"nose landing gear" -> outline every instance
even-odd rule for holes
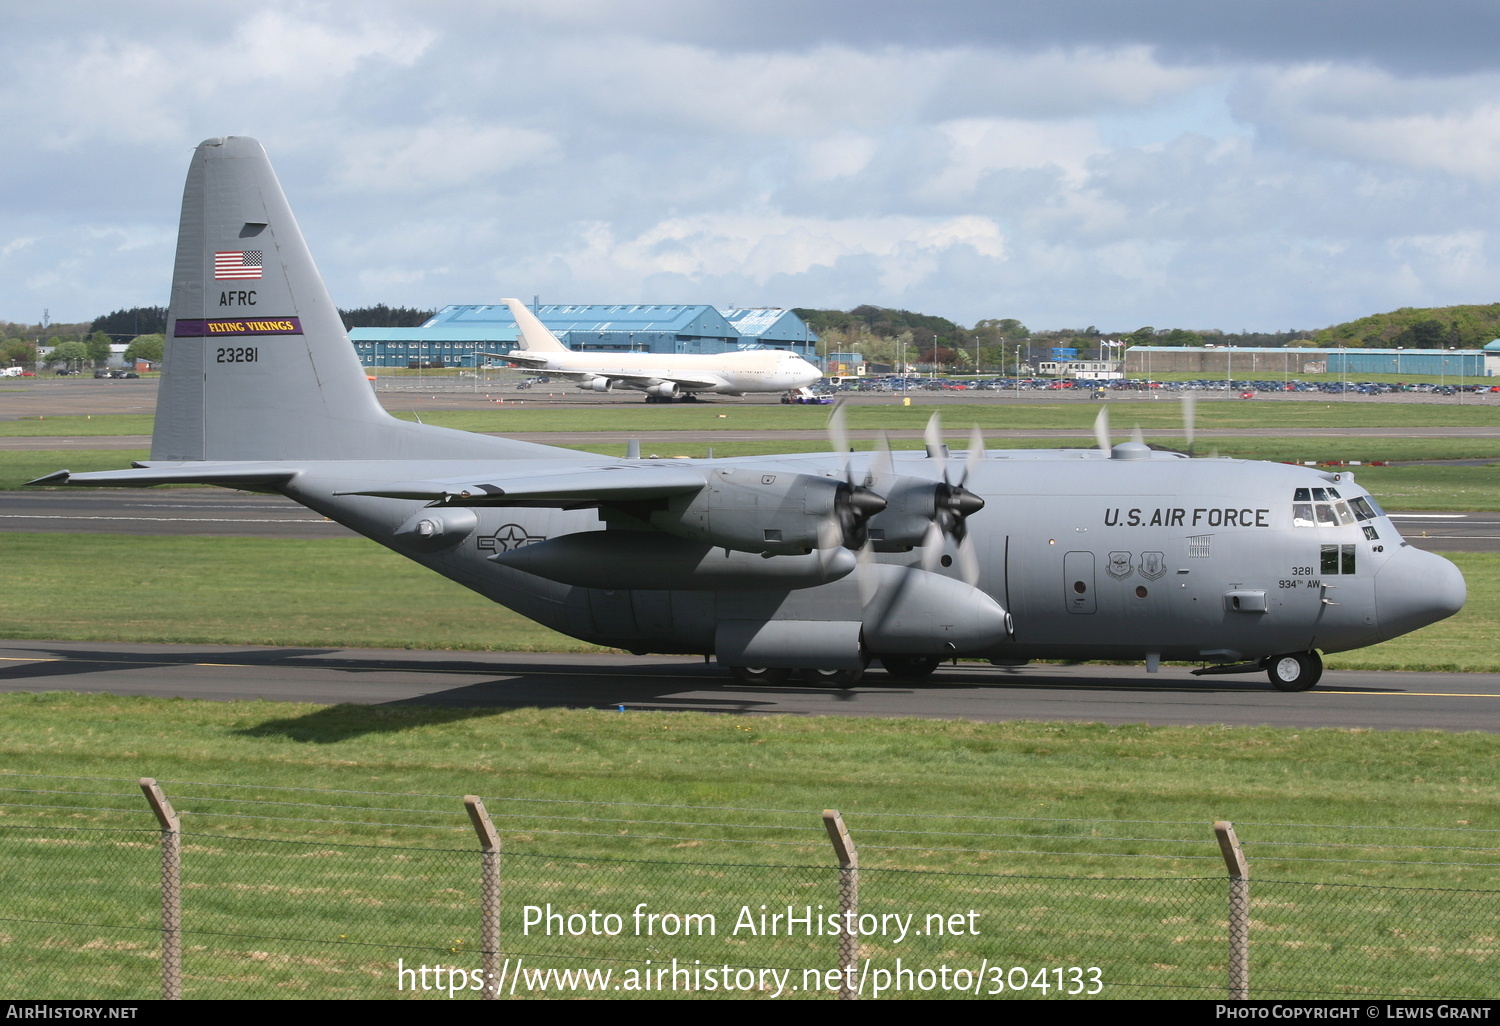
[[[1276,689],[1286,692],[1296,692],[1308,690],[1317,684],[1321,676],[1323,666],[1321,658],[1316,651],[1271,657],[1264,662],[1270,682]]]

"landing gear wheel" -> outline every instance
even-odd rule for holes
[[[750,667],[731,666],[727,668],[738,683],[750,685],[781,685],[790,677],[792,670],[784,668]]]
[[[1322,659],[1316,651],[1271,657],[1265,664],[1270,682],[1279,690],[1286,692],[1298,692],[1308,690],[1318,683],[1322,672]]]
[[[802,669],[800,673],[805,683],[812,686],[839,687],[847,687],[857,683],[862,677],[865,670],[861,668],[832,670],[820,669]]]
[[[878,657],[888,675],[898,680],[909,681],[920,681],[930,676],[942,661],[937,656],[901,655],[899,656],[882,656]]]

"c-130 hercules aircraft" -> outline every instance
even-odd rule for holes
[[[970,658],[1014,666],[1030,659],[1195,661],[1208,673],[1266,671],[1276,688],[1296,692],[1317,683],[1323,653],[1376,644],[1454,614],[1466,599],[1464,579],[1449,561],[1410,546],[1350,474],[1154,451],[1137,441],[1084,450],[984,451],[978,432],[960,464],[931,431],[926,452],[851,454],[836,416],[833,453],[665,462],[612,457],[399,421],[379,407],[261,145],[245,137],[202,142],[193,157],[182,206],[163,375],[150,459],[128,470],[51,475],[33,484],[130,487],[189,482],[280,493],[524,615],[574,637],[638,653],[710,653],[743,682],[776,683],[799,671],[807,681],[852,684],[873,659],[899,679],[921,679],[946,658]]]

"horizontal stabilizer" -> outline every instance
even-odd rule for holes
[[[168,484],[208,484],[228,487],[278,485],[286,482],[296,475],[298,468],[284,464],[262,463],[194,463],[137,465],[136,469],[77,473],[64,470],[27,482],[28,485],[71,485],[95,487],[145,487]]]
[[[670,464],[648,464],[640,466],[616,466],[512,479],[498,477],[482,482],[471,478],[389,483],[378,487],[334,494],[417,500],[453,506],[513,506],[572,507],[607,502],[646,500],[699,492],[707,482],[702,473],[690,467]]]

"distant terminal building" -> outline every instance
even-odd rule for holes
[[[1446,377],[1483,377],[1500,375],[1500,339],[1478,350],[1354,348],[1200,347],[1132,346],[1125,351],[1126,374],[1150,376],[1172,373],[1200,374],[1206,378],[1271,379],[1323,373],[1343,374],[1353,377],[1372,374],[1393,375],[1423,380]]]
[[[777,308],[719,309],[705,305],[652,305],[542,305],[535,308],[538,317],[564,344],[576,351],[614,351],[677,354],[715,354],[743,349],[770,348],[785,349],[816,363],[817,337],[793,311]],[[477,354],[503,352],[519,347],[516,323],[505,305],[448,305],[418,328],[354,328],[349,334],[365,367],[475,367],[485,361]]]
[[[1120,361],[1084,361],[1070,359],[1039,362],[1038,373],[1044,377],[1068,377],[1080,380],[1116,380],[1125,376],[1121,369],[1122,365]]]

